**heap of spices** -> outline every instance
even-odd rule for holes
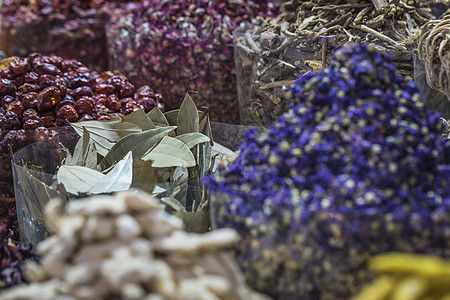
[[[247,0],[239,1],[207,1],[203,0],[187,1],[162,1],[146,0],[139,4],[131,4],[127,6],[116,21],[107,28],[111,67],[119,70],[129,77],[132,82],[138,85],[149,83],[165,95],[169,109],[178,108],[187,90],[198,90],[200,98],[199,105],[206,105],[211,113],[212,120],[229,123],[238,121],[239,115],[234,68],[232,31],[243,22],[258,22],[253,18],[273,16],[280,11],[269,1],[264,0],[260,1]]]
[[[65,57],[78,59],[91,68],[104,71],[108,66],[106,43],[105,26],[111,13],[120,1],[116,0],[87,0],[82,1],[66,0],[57,1],[5,0],[0,8],[0,26],[3,32],[1,34],[6,43],[4,50],[8,56],[25,56],[33,52],[39,52],[49,55],[57,55]]]
[[[139,191],[130,191],[111,196],[98,196],[68,203],[65,209],[62,200],[54,200],[46,205],[46,224],[55,234],[39,244],[38,249],[42,256],[42,264],[30,263],[26,264],[26,274],[32,283],[27,286],[22,285],[0,294],[1,299],[139,299],[181,299],[185,300],[204,299],[248,299],[261,300],[269,298],[257,294],[247,288],[236,263],[224,250],[238,241],[239,235],[232,229],[222,229],[203,234],[188,233],[183,230],[182,221],[178,218],[165,213],[158,200]]]
[[[349,42],[361,42],[374,43],[379,51],[391,54],[400,74],[412,76],[413,72],[412,51],[415,47],[414,31],[429,20],[434,19],[429,4],[422,1],[371,1],[367,0],[361,1],[308,1],[284,1],[285,12],[274,19],[264,22],[261,26],[235,32],[235,53],[241,124],[265,125],[276,120],[280,115],[288,110],[287,91],[298,76],[328,66],[334,48]]]
[[[344,299],[357,291],[371,276],[366,267],[367,259],[374,254],[390,251],[421,252],[450,257],[450,183],[450,141],[442,138],[443,126],[439,121],[439,115],[425,109],[415,84],[399,75],[390,58],[377,52],[374,46],[365,44],[348,44],[336,51],[330,66],[317,73],[310,73],[298,79],[291,90],[291,99],[298,104],[276,122],[267,133],[258,134],[254,129],[247,132],[247,139],[240,147],[240,154],[235,161],[205,180],[214,194],[212,207],[216,226],[235,228],[244,237],[236,249],[236,254],[249,283],[253,288],[284,299]]]
[[[0,221],[0,290],[19,284],[26,282],[24,275],[24,264],[25,260],[30,259],[37,261],[38,259],[36,254],[28,247],[23,246],[17,243],[17,236],[12,228],[14,227],[12,223],[8,223],[2,224]],[[13,223],[13,217],[8,221]],[[11,217],[16,213],[10,212]]]
[[[13,57],[0,61],[0,201],[0,216],[7,215],[7,211],[14,205],[12,176],[11,169],[11,154],[27,145],[37,141],[41,141],[54,138],[56,133],[43,127],[68,126],[72,122],[91,120],[111,120],[110,114],[127,115],[138,109],[142,109],[148,112],[153,108],[160,97],[148,86],[143,86],[138,89],[128,81],[126,77],[117,72],[106,72],[100,73],[92,71],[75,59],[63,59],[57,56],[45,56],[34,52],[27,57]]]
[[[449,299],[450,295],[450,260],[445,260],[435,256],[399,253],[389,253],[376,256],[370,260],[369,266],[371,270],[380,274],[371,284],[365,287],[355,296],[350,300],[365,300],[369,299],[376,300],[390,300],[401,299],[420,300]]]
[[[423,67],[427,85],[435,91],[424,99],[430,107],[435,108],[443,113],[446,118],[450,118],[450,56],[449,45],[450,39],[449,35],[450,31],[450,14],[446,14],[442,19],[428,21],[422,28],[418,44],[418,58]],[[442,93],[447,97],[441,97],[436,99],[432,98]]]

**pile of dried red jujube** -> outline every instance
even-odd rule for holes
[[[90,70],[77,60],[71,59],[63,59],[57,56],[46,56],[34,53],[24,58],[17,57],[4,60],[0,62],[0,214],[0,220],[13,205],[13,187],[10,162],[12,153],[33,142],[53,138],[56,133],[43,127],[58,127],[65,126],[72,122],[88,120],[111,120],[111,114],[116,114],[121,117],[130,113],[137,109],[142,109],[147,112],[153,108],[161,97],[148,86],[143,86],[138,89],[124,76],[117,72],[106,72],[100,73]]]

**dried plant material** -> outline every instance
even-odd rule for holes
[[[351,298],[351,300],[392,300],[401,299],[420,300],[449,299],[450,295],[450,287],[449,283],[450,271],[450,261],[436,256],[404,253],[399,253],[394,252],[379,255],[371,258],[369,265],[372,271],[381,274],[373,281],[362,289],[358,294]]]
[[[429,4],[422,1],[358,1],[305,1],[291,0],[284,3],[285,13],[270,21],[266,21],[260,26],[249,30],[240,28],[234,32],[235,40],[235,56],[238,84],[238,90],[241,124],[265,125],[274,121],[284,112],[290,108],[287,92],[295,79],[308,72],[314,72],[328,65],[334,48],[350,42],[373,43],[379,50],[392,56],[400,74],[412,76],[413,72],[412,50],[415,46],[415,31],[429,20],[434,19]]]
[[[224,250],[238,241],[238,234],[233,229],[224,229],[202,234],[187,233],[182,229],[182,225],[173,221],[173,217],[162,210],[157,199],[139,191],[130,191],[107,197],[96,196],[68,204],[63,215],[57,208],[62,204],[61,200],[54,200],[46,207],[49,219],[57,220],[60,225],[53,236],[40,243],[39,250],[42,255],[42,265],[31,263],[26,264],[26,272],[32,284],[15,287],[0,294],[1,300],[18,299],[124,299],[206,299],[242,300],[247,299],[263,300],[270,298],[255,293],[248,289],[236,264]],[[113,223],[112,234],[97,236],[99,221]],[[79,237],[96,235],[97,239],[84,239]],[[143,215],[152,215],[151,219],[139,217]]]
[[[423,61],[426,72],[426,80],[430,87],[445,94],[450,102],[450,19],[450,15],[446,14],[441,20],[431,20],[424,25],[421,32],[418,47],[419,58]]]

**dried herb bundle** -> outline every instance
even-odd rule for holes
[[[19,216],[19,223],[21,232],[27,242],[37,242],[44,236],[46,230],[42,222],[42,207],[52,198],[57,196],[66,199],[77,199],[86,195],[103,194],[126,190],[133,186],[158,196],[167,206],[167,210],[182,218],[188,231],[203,232],[209,230],[209,206],[207,188],[200,182],[200,178],[213,172],[221,158],[234,154],[231,150],[214,143],[208,114],[198,110],[188,93],[179,110],[169,111],[164,114],[156,107],[146,115],[141,109],[121,119],[104,122],[92,121],[70,124],[81,137],[72,152],[63,148],[61,152],[61,165],[55,174],[44,174],[35,168],[31,169],[29,164],[21,163],[22,167],[15,167],[16,189],[20,194],[16,195],[18,206],[26,211],[25,216]],[[35,223],[33,227],[26,226],[31,222]]]
[[[349,42],[361,42],[374,43],[379,51],[390,54],[401,75],[413,75],[412,56],[411,50],[415,47],[414,31],[433,17],[430,4],[425,4],[421,1],[344,1],[301,1],[293,0],[284,2],[285,12],[275,19],[264,22],[262,26],[248,30],[235,30],[235,51],[241,123],[246,124],[263,124],[269,121],[273,121],[290,107],[285,101],[287,88],[298,75],[329,65],[333,48]]]
[[[450,101],[450,98],[450,35],[450,15],[446,14],[441,20],[432,20],[426,23],[422,29],[418,45],[418,50],[419,58],[423,61],[425,66],[427,83],[433,88],[444,93]]]

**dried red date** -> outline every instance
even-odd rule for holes
[[[27,83],[38,84],[39,82],[39,74],[38,74],[35,72],[30,72],[25,75],[25,82]]]
[[[26,130],[30,130],[35,129],[39,127],[44,126],[44,121],[41,119],[38,120],[34,119],[29,119],[25,121],[24,121],[23,125],[23,129]]]
[[[64,105],[58,110],[57,115],[57,119],[64,119],[70,122],[75,122],[78,120],[78,116],[77,112],[73,106],[69,105]]]
[[[94,109],[94,99],[90,97],[84,96],[83,96],[75,103],[74,107],[78,113],[79,114],[87,114],[91,115],[93,113]]]
[[[115,87],[116,91],[120,91],[124,86],[125,85],[127,80],[126,79],[123,75],[115,75],[111,77],[107,80],[107,83],[112,85]]]
[[[53,87],[47,87],[40,93],[39,93],[38,97],[37,110],[41,112],[50,110],[50,109],[61,101],[61,92],[57,89]]]
[[[38,94],[35,92],[31,92],[29,93],[23,94],[20,99],[25,109],[37,109],[38,98]]]
[[[39,85],[43,88],[49,87],[54,85],[56,80],[56,76],[47,74],[44,74],[39,76]]]
[[[135,90],[134,86],[130,83],[126,83],[123,87],[120,92],[120,96],[123,98],[128,97],[133,97],[135,92]]]
[[[8,111],[1,117],[0,122],[0,126],[2,130],[10,130],[19,129],[21,126],[20,121],[18,117],[15,113],[11,111]]]
[[[26,83],[25,83],[18,88],[18,89],[21,93],[26,94],[24,93],[34,92],[40,90],[40,86],[36,84]]]
[[[30,66],[27,58],[17,57],[11,61],[11,62],[9,66],[10,71],[16,75],[24,75],[30,70]]]
[[[77,100],[84,96],[94,97],[94,94],[92,90],[89,86],[81,86],[71,91],[70,94],[75,100]]]
[[[14,95],[16,91],[16,86],[15,86],[13,81],[8,79],[3,78],[1,79],[0,80],[0,96],[9,95]]]
[[[12,102],[16,100],[14,96],[9,95],[5,95],[1,100],[1,104],[4,109],[7,109]]]
[[[115,92],[115,88],[113,85],[104,83],[101,83],[96,85],[95,89],[98,94],[102,94],[109,95],[114,93]]]
[[[0,78],[2,78],[12,80],[14,79],[14,75],[9,68],[7,69],[3,69],[5,70],[0,71]]]
[[[55,65],[47,63],[39,63],[34,66],[35,71],[40,75],[46,74],[55,75],[62,75],[62,73]]]
[[[18,116],[22,114],[24,110],[24,108],[21,102],[17,100],[10,103],[7,109],[7,111],[11,111],[18,115]]]

